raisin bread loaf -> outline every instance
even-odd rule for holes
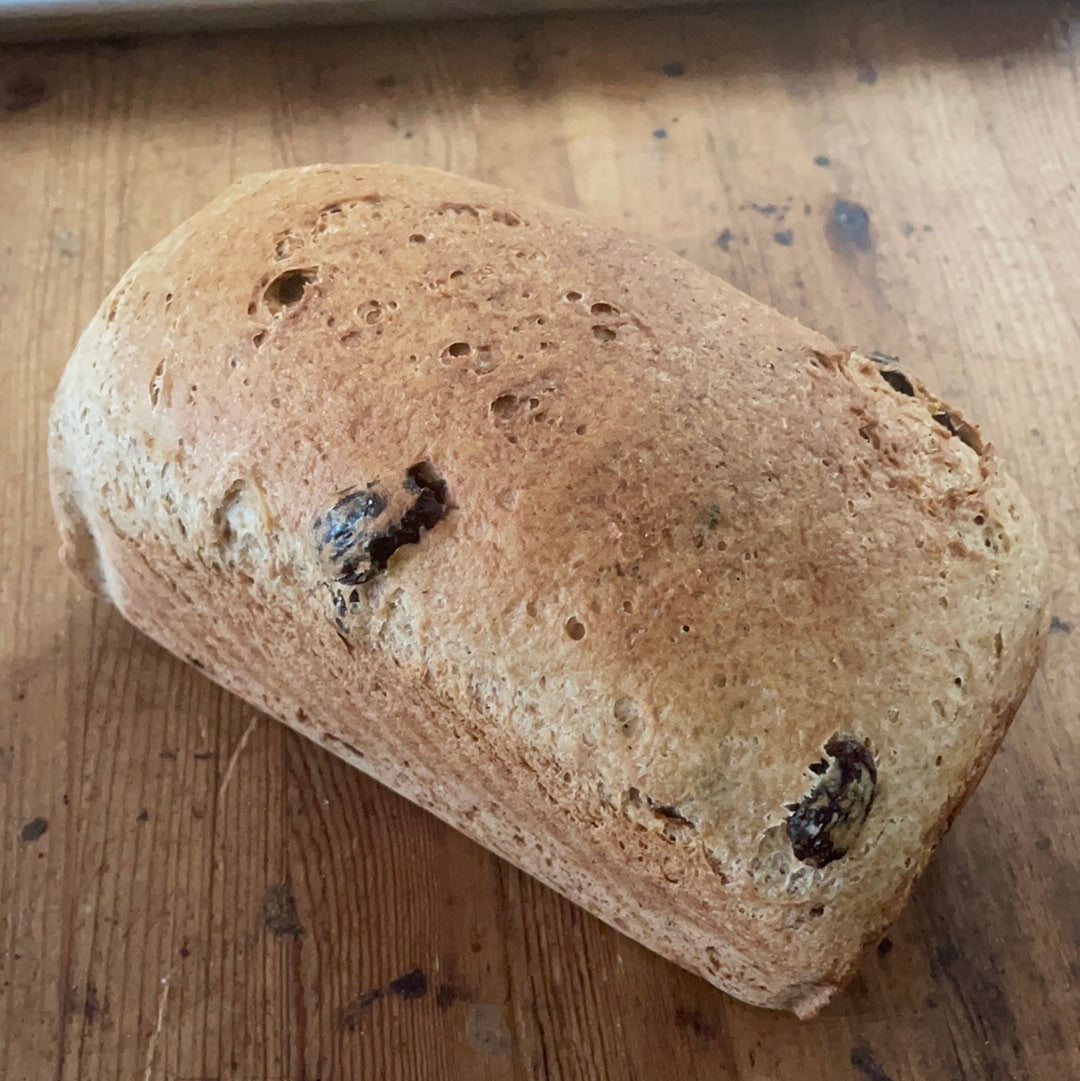
[[[940,836],[987,766],[1034,673],[1046,619],[1045,556],[1029,506],[976,428],[889,359],[844,350],[666,251],[530,199],[438,172],[387,166],[320,166],[255,176],[238,184],[134,263],[84,333],[60,383],[51,418],[51,481],[66,563],[143,631],[220,682],[647,945],[745,1001],[811,1015],[825,1003],[900,908]]]

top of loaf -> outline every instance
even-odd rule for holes
[[[835,901],[860,927],[907,887],[944,823],[982,770],[1032,670],[1043,616],[1044,562],[1030,509],[975,428],[897,367],[836,346],[679,258],[565,211],[434,171],[382,166],[320,166],[245,179],[136,263],[86,333],[80,379],[90,379],[113,427],[130,433],[133,459],[153,460],[158,480],[112,470],[93,491],[58,454],[76,502],[93,502],[122,533],[156,499],[158,541],[203,545],[272,605],[310,605],[340,630],[342,652],[382,651],[496,731],[503,727],[551,771],[573,776],[584,810],[598,799],[671,840],[746,896],[821,910]],[[59,427],[78,426],[78,395],[60,388]],[[79,475],[93,474],[94,434],[86,434]]]

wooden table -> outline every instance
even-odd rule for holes
[[[0,1078],[273,1081],[350,1078],[931,1080],[1080,1078],[1080,554],[1080,397],[1080,20],[1069,3],[986,3],[974,5],[812,4],[695,12],[0,48],[0,465],[5,496],[0,533],[0,914]],[[338,761],[200,679],[76,588],[57,565],[43,458],[49,397],[78,331],[134,256],[243,172],[308,161],[378,159],[430,163],[576,205],[651,236],[843,342],[890,352],[982,422],[1029,491],[1046,524],[1058,585],[1046,662],[1000,756],[933,862],[910,907],[835,1004],[810,1024],[743,1006],[651,955]]]

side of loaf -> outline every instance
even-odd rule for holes
[[[1033,675],[1046,622],[1045,555],[1028,505],[975,427],[890,361],[843,350],[673,255],[572,214],[484,185],[432,171],[385,166],[320,166],[248,177],[135,262],[83,334],[56,393],[50,432],[51,483],[65,562],[143,631],[217,680],[655,950],[747,1002],[813,1015],[850,974],[862,949],[896,916],[938,839],[987,766]]]

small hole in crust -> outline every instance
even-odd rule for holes
[[[428,489],[436,496],[440,504],[445,506],[447,502],[447,486],[445,481],[429,461],[424,460],[413,465],[406,472],[407,478],[421,490]]]
[[[575,617],[571,616],[567,621],[565,625],[566,632],[569,638],[574,641],[580,641],[586,636],[586,628],[584,624]]]
[[[302,246],[303,242],[301,238],[296,234],[290,231],[278,237],[275,244],[275,258],[280,261],[286,259],[295,251]]]
[[[426,243],[427,239],[426,235],[419,233],[414,233],[409,236],[409,243],[419,244]]]
[[[592,328],[593,335],[598,341],[607,342],[613,341],[616,337],[616,331],[610,327],[595,324]]]
[[[915,397],[915,390],[913,385],[904,373],[894,368],[881,368],[880,373],[882,377],[889,385],[893,389],[904,396]]]
[[[608,303],[602,302],[596,302],[591,305],[590,312],[595,315],[615,315],[619,314],[618,309],[614,306]]]
[[[980,435],[973,426],[960,417],[948,411],[943,411],[932,414],[932,419],[942,427],[978,454],[982,454],[984,448]]]
[[[316,268],[297,268],[282,273],[267,285],[263,295],[264,301],[272,313],[278,314],[299,304],[302,299],[309,284],[316,280]]]
[[[446,347],[445,353],[448,357],[459,358],[469,355],[471,351],[471,346],[466,342],[455,342]]]
[[[149,396],[152,407],[156,407],[158,403],[163,383],[163,379],[166,363],[163,357],[156,367],[149,383]]]
[[[613,704],[613,711],[614,717],[624,736],[632,738],[639,734],[644,722],[642,712],[637,703],[631,697],[621,697]]]
[[[565,293],[564,298],[567,302],[576,303],[582,299],[582,294],[574,289]]]

